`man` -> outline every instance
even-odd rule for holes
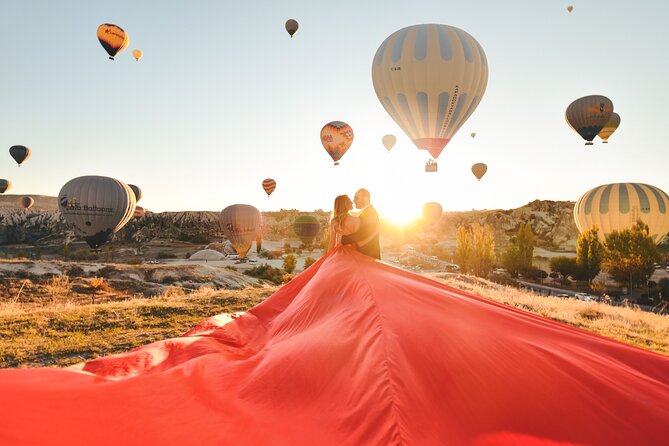
[[[361,223],[358,231],[351,234],[342,236],[342,245],[350,244],[355,246],[359,252],[377,259],[381,258],[380,252],[379,233],[380,227],[378,213],[371,204],[370,192],[363,188],[355,192],[354,201],[356,208],[360,210],[359,218]]]

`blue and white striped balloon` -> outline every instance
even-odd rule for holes
[[[437,158],[445,146],[478,106],[487,86],[488,68],[486,56],[480,44],[467,32],[452,26],[436,24],[422,24],[404,28],[390,35],[379,47],[374,58],[372,69],[372,78],[375,91],[384,108],[418,148],[428,150],[433,157]]]

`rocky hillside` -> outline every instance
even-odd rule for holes
[[[492,210],[445,213],[438,226],[439,239],[454,240],[459,225],[474,223],[489,224],[495,229],[498,244],[505,245],[516,232],[521,222],[529,222],[533,227],[537,246],[552,250],[569,251],[575,250],[578,233],[572,217],[573,202],[544,201],[537,200],[519,208],[510,210]],[[63,244],[76,239],[74,233],[56,210],[56,197],[39,197],[39,205],[27,210],[19,210],[17,204],[19,196],[0,196],[0,245],[17,244]],[[152,213],[147,211],[143,219],[132,221],[115,236],[116,240],[128,242],[146,243],[154,239],[167,239],[204,244],[224,238],[218,226],[218,212],[196,211]],[[301,212],[294,210],[264,213],[264,237],[273,241],[293,236],[291,222]],[[325,223],[328,216],[327,212],[317,211],[312,213]]]

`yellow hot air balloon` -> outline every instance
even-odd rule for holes
[[[433,158],[437,158],[443,149],[478,106],[487,86],[488,66],[484,51],[476,40],[463,30],[448,25],[424,24],[400,29],[385,39],[376,52],[372,68],[372,78],[375,91],[384,108],[418,148],[428,150]]]
[[[440,203],[434,202],[429,202],[423,205],[423,214],[424,218],[429,224],[433,224],[439,221],[443,213],[443,209]]]
[[[586,145],[593,145],[592,141],[607,123],[613,112],[613,104],[611,100],[604,96],[598,95],[590,95],[578,99],[572,102],[567,108],[565,114],[565,118],[569,125],[586,141]]]
[[[102,176],[83,176],[71,180],[64,185],[59,192],[58,199],[59,210],[67,222],[73,226],[78,234],[84,237],[86,241],[92,249],[96,249],[108,241],[110,237],[124,226],[132,219],[136,206],[135,196],[131,188],[126,184],[116,179]]]
[[[396,137],[391,134],[387,134],[389,135],[385,135],[382,139],[382,142],[386,149],[389,151],[393,148],[396,143]]]
[[[660,243],[665,235],[669,232],[669,196],[659,188],[641,183],[616,183],[602,185],[591,189],[578,199],[574,208],[574,220],[580,232],[588,231],[594,224],[598,228],[600,241],[604,242],[606,234],[633,226],[637,220],[641,220],[649,226],[651,236],[656,244]]]
[[[32,197],[28,196],[24,196],[19,198],[19,206],[24,209],[28,209],[34,205],[34,200]]]
[[[114,57],[118,55],[124,51],[128,45],[130,41],[128,34],[121,28],[116,25],[110,24],[101,24],[97,30],[97,36],[100,43],[109,55],[109,59],[114,60]]]
[[[574,7],[570,5],[570,6],[567,7],[568,12],[571,13],[573,11]]]
[[[11,181],[10,181],[6,179],[0,179],[0,194],[4,193],[11,188],[12,184]]]
[[[268,178],[264,180],[263,179],[262,186],[263,188],[268,197],[271,195],[276,188],[276,182],[274,179]]]
[[[620,124],[621,120],[620,116],[616,113],[614,111],[611,116],[605,125],[602,129],[597,135],[601,138],[603,143],[608,143],[608,138],[616,131]]]
[[[253,241],[259,236],[261,229],[261,215],[258,209],[250,205],[242,204],[236,204],[227,207],[221,211],[219,218],[220,223],[225,236],[229,239],[240,258],[244,258],[250,249]]]
[[[487,165],[483,163],[477,163],[472,166],[471,170],[472,172],[476,177],[479,181],[484,176],[487,171]]]
[[[290,19],[286,21],[285,26],[286,31],[288,32],[291,38],[292,38],[294,34],[298,31],[299,27],[299,25],[297,21],[293,19]]]
[[[352,128],[344,122],[340,121],[332,121],[324,126],[320,132],[320,136],[322,144],[325,149],[334,161],[334,165],[339,165],[339,161],[350,147],[353,141],[354,135]]]
[[[141,50],[135,49],[132,53],[134,58],[138,61],[143,57],[143,54]]]

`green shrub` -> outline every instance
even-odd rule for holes
[[[273,267],[264,263],[260,265],[245,271],[244,274],[261,279],[270,281],[274,284],[279,285],[283,283],[284,270]]]
[[[157,258],[160,259],[173,259],[177,257],[174,253],[166,251],[160,251],[159,253],[158,251]]]

